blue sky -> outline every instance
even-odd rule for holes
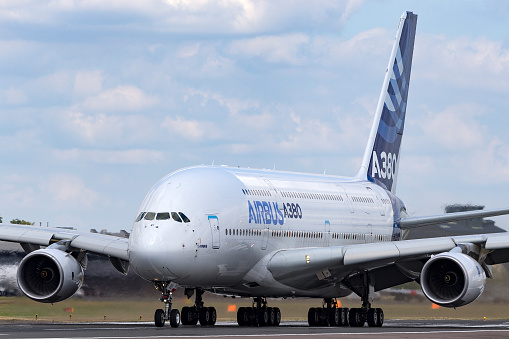
[[[17,218],[58,226],[73,226],[82,229],[129,230],[145,194],[158,179],[177,169],[195,164],[214,164],[345,175],[354,175],[359,167],[401,12],[409,9],[419,15],[413,65],[398,181],[398,193],[413,215],[439,214],[446,203],[477,203],[493,208],[508,207],[509,171],[509,117],[509,3],[500,1],[236,1],[232,0],[68,1],[4,0],[0,5],[0,213],[6,221]],[[501,226],[509,226],[509,217],[497,218]]]

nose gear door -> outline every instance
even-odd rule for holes
[[[212,236],[212,248],[215,249],[219,249],[220,247],[220,229],[219,225],[218,218],[217,216],[208,216],[209,223],[211,228]]]

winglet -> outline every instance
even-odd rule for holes
[[[378,103],[370,135],[361,166],[357,178],[374,182],[395,194],[399,160],[399,154],[404,125],[411,68],[413,53],[417,16],[411,12],[404,12],[401,18],[395,40]]]

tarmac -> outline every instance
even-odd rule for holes
[[[427,338],[509,338],[509,321],[436,320],[387,320],[382,328],[323,327],[309,327],[306,322],[282,322],[279,327],[240,327],[234,322],[219,322],[214,326],[182,326],[173,329],[169,325],[162,328],[156,328],[152,322],[131,322],[65,323],[21,323],[5,322],[0,323],[0,337],[11,338],[90,338],[94,339],[121,338],[248,338],[258,337],[275,338],[281,339],[299,336],[313,336],[320,339],[335,338]]]

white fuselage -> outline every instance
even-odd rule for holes
[[[314,296],[327,294],[338,297],[351,293],[345,287],[334,284],[316,289],[296,290],[273,280],[266,266],[267,261],[277,252],[285,249],[323,247],[384,241],[399,240],[399,229],[394,229],[395,211],[395,197],[379,186],[367,181],[343,177],[211,166],[198,166],[177,171],[160,180],[147,195],[141,206],[132,230],[129,247],[130,263],[133,268],[142,278],[153,281],[172,281],[184,287],[201,287],[219,293],[247,296]]]

